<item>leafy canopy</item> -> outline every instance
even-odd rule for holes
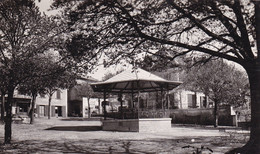
[[[200,91],[206,94],[209,98],[215,102],[223,104],[228,104],[238,106],[244,105],[245,101],[245,96],[249,90],[249,85],[248,78],[246,78],[245,74],[237,69],[233,66],[229,65],[221,60],[214,60],[216,61],[211,61],[203,65],[192,68],[187,70],[186,78],[185,76],[183,86],[187,89],[196,91]]]
[[[256,59],[255,40],[256,37],[255,28],[254,4],[249,0],[243,1],[236,0],[232,1],[228,0],[217,1],[207,0],[200,1],[194,0],[185,1],[175,0],[150,0],[146,1],[138,0],[134,0],[130,1],[126,0],[101,0],[97,1],[87,0],[80,1],[66,0],[68,1],[55,0],[52,7],[59,7],[64,8],[68,25],[71,27],[71,32],[80,36],[88,41],[90,48],[104,51],[104,52],[114,63],[127,58],[130,62],[143,55],[143,53],[157,55],[157,56],[172,59],[176,57],[197,52],[207,54],[206,59],[215,56],[227,59],[238,63],[247,68],[247,62],[252,62]]]

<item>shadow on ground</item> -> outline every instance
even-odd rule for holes
[[[100,121],[101,118],[99,117],[86,118],[74,117],[75,118],[72,117],[70,118],[60,119],[63,121]]]
[[[218,137],[214,138],[194,138],[195,142],[189,138],[173,139],[167,139],[163,138],[159,139],[135,140],[113,140],[105,139],[77,140],[65,139],[44,141],[36,140],[15,141],[10,145],[6,145],[0,144],[0,153],[74,153],[97,154],[145,154],[168,153],[173,153],[180,154],[190,153],[194,152],[194,149],[187,149],[181,148],[189,145],[193,147],[201,147],[203,142],[203,146],[211,148],[215,152],[219,152],[223,153],[226,151],[230,150],[230,140],[227,142],[224,141],[225,138],[228,139],[227,137]],[[225,146],[223,142],[227,143]]]
[[[14,141],[11,145],[6,145],[0,144],[0,153],[58,153],[73,153],[96,154],[137,154],[135,153],[142,154],[151,154],[162,153],[168,151],[176,153],[184,152],[181,146],[184,142],[182,140],[169,140],[165,139],[147,140],[143,141],[137,140],[105,140],[93,139],[95,140],[82,141],[74,140],[52,141],[43,141],[29,140],[16,142]]]
[[[50,130],[65,131],[101,131],[102,129],[102,127],[100,126],[57,126],[53,127],[45,129],[46,130]]]

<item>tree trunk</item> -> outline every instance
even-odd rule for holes
[[[163,90],[161,90],[161,109],[164,110],[164,105],[163,94]]]
[[[155,111],[157,108],[157,104],[159,104],[159,96],[157,91],[156,93],[156,98]]]
[[[194,107],[197,108],[197,92],[195,90],[194,97],[194,105],[195,103]]]
[[[86,99],[88,100],[88,117],[89,119],[91,115],[90,106],[90,100],[89,102],[90,98]]]
[[[30,111],[29,115],[30,113],[29,117],[30,115],[30,124],[33,124],[34,122],[34,110],[36,98],[37,94],[33,94],[32,97],[32,102]]]
[[[4,118],[5,108],[5,94],[2,90],[1,95],[1,121],[4,122]]]
[[[205,105],[206,103],[205,108],[209,108],[208,100],[208,98],[209,100],[208,95],[205,94]]]
[[[214,126],[215,128],[218,127],[218,116],[219,118],[218,113],[218,101],[214,101]]]
[[[260,2],[256,0],[252,2],[256,3],[255,4],[255,15],[256,31],[257,51],[257,56],[258,56],[254,63],[252,63],[244,67],[247,72],[249,79],[250,86],[251,104],[251,123],[250,138],[246,145],[244,147],[237,149],[233,150],[228,153],[246,153],[251,154],[260,152],[260,22],[259,24],[260,18]]]
[[[100,102],[100,98],[98,98],[98,113],[101,114],[101,107]]]
[[[52,94],[49,95],[48,108],[48,119],[52,118],[51,117],[51,106]]]
[[[121,106],[120,115],[121,119],[124,119],[123,112],[123,102],[122,97],[121,95],[120,102],[120,108]]]
[[[235,153],[252,154],[259,153],[260,151],[260,63],[249,67],[245,68],[248,74],[250,86],[251,104],[251,122],[250,138],[246,145],[245,144],[242,148],[238,148],[230,151],[228,153],[232,154]]]
[[[12,125],[12,108],[13,96],[14,90],[15,89],[12,88],[8,89],[8,96],[6,106],[6,110],[5,125],[5,139],[4,143],[6,144],[10,144],[11,142],[12,128],[11,123]]]
[[[248,143],[244,146],[245,150],[250,149],[249,153],[259,153],[260,149],[260,64],[257,65],[259,66],[256,66],[247,71],[248,73],[250,86],[251,96],[251,128],[250,139]]]

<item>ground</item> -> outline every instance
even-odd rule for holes
[[[43,118],[36,118],[35,124],[32,125],[28,124],[13,124],[12,145],[3,145],[4,137],[4,125],[0,125],[0,153],[64,153],[107,154],[132,153],[133,154],[155,154],[160,153],[171,154],[178,154],[193,153],[193,148],[181,148],[188,145],[200,148],[202,146],[210,148],[214,154],[223,153],[233,148],[242,146],[248,139],[248,131],[240,131],[232,129],[215,129],[211,127],[191,126],[187,126],[173,125],[171,130],[164,132],[148,132],[144,133],[130,132],[121,132],[101,131],[101,122],[97,120],[62,119],[58,118],[47,119]],[[204,153],[212,153],[208,149]]]

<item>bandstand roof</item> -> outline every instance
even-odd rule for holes
[[[100,82],[92,83],[91,86],[95,92],[102,92],[123,93],[135,93],[139,91],[140,92],[151,92],[165,90],[171,90],[175,88],[181,84],[183,82],[176,81],[172,81],[166,80],[162,78],[144,70],[139,68],[135,69],[132,69],[124,71],[107,80],[103,82]]]

